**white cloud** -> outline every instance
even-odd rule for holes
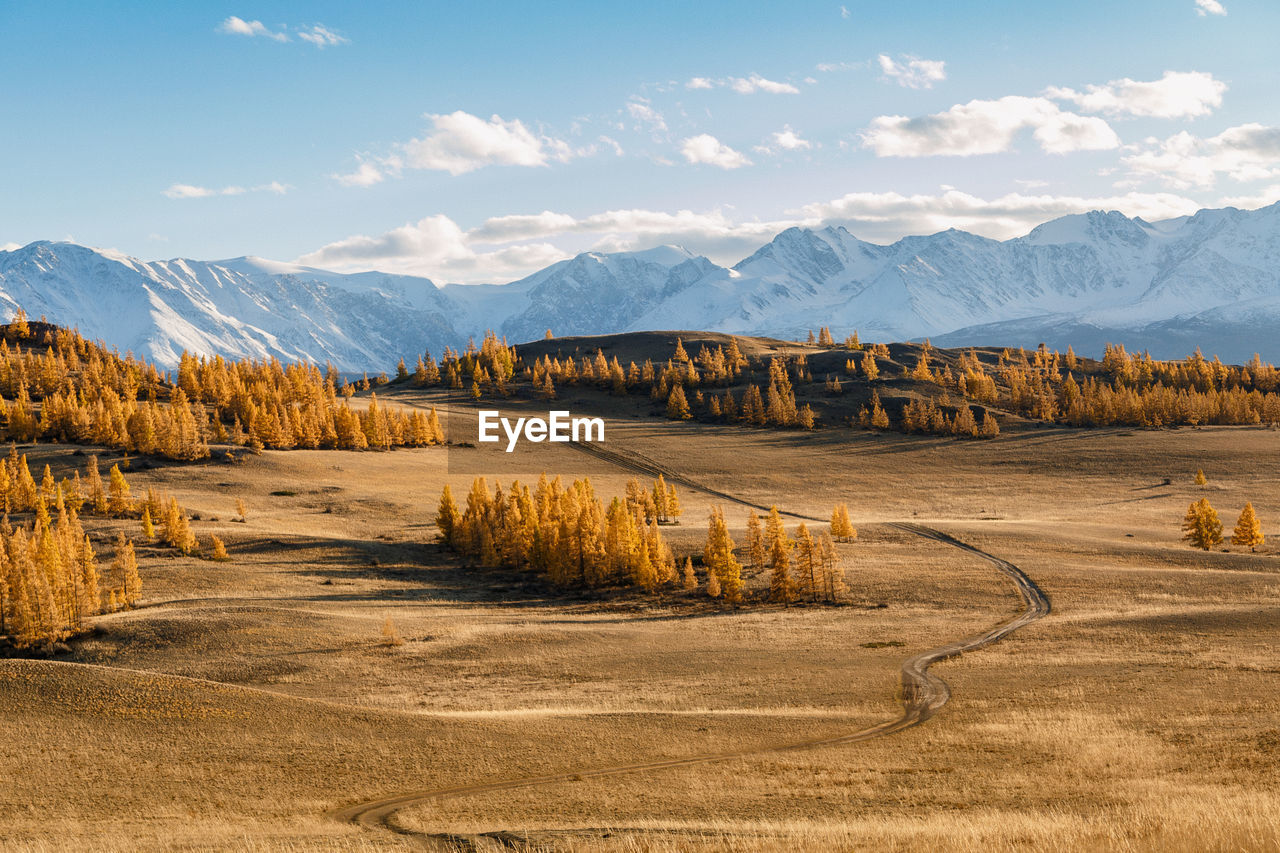
[[[847,19],[851,17],[851,12],[846,6],[842,5],[840,8],[840,14],[843,19]]]
[[[754,150],[767,154],[771,154],[781,151],[789,151],[808,150],[813,147],[812,143],[805,139],[788,125],[784,125],[783,130],[771,134],[769,138],[769,144],[756,146]]]
[[[262,37],[282,43],[292,41],[288,27],[282,25],[280,29],[274,31],[258,20],[245,20],[236,16],[229,16],[218,25],[216,31],[225,34],[252,37]],[[308,26],[295,28],[297,37],[302,41],[320,48],[349,43],[349,39],[342,36],[322,24],[314,24]]]
[[[469,244],[467,234],[448,216],[434,215],[373,237],[358,235],[334,242],[298,258],[298,263],[341,271],[377,269],[384,271],[427,276],[439,280],[489,281],[543,267],[567,256],[563,250],[545,243],[510,246],[492,252],[478,253]]]
[[[888,55],[880,54],[878,60],[884,79],[894,80],[901,86],[914,89],[927,89],[946,79],[945,62],[938,60],[925,60],[907,56],[902,57],[903,62],[896,61]]]
[[[619,142],[615,139],[606,135],[600,135],[597,139],[598,142],[609,147],[615,155],[620,157],[624,155],[624,150]]]
[[[1280,183],[1268,187],[1254,194],[1245,196],[1230,196],[1222,198],[1216,203],[1221,206],[1230,206],[1248,210],[1264,207],[1280,202]]]
[[[273,31],[257,20],[247,21],[236,16],[229,16],[217,26],[217,31],[225,34],[240,35],[251,37],[263,37],[280,42],[286,42],[290,40],[288,33],[283,30]]]
[[[534,135],[520,120],[505,121],[497,114],[486,120],[462,111],[449,114],[427,114],[433,126],[432,132],[424,138],[411,140],[402,145],[405,165],[412,168],[447,171],[454,176],[492,165],[545,166],[551,160],[566,161],[575,155],[566,142],[545,136]]]
[[[1089,85],[1084,93],[1068,88],[1049,88],[1044,94],[1051,99],[1071,101],[1087,112],[1166,118],[1196,117],[1208,115],[1221,104],[1227,85],[1205,72],[1182,72],[1166,71],[1159,81],[1141,82],[1126,78],[1109,82],[1103,86]]]
[[[1107,197],[1087,197],[1011,194],[988,200],[953,189],[948,189],[936,195],[887,193],[852,193],[830,202],[807,205],[798,211],[803,217],[847,225],[859,238],[890,241],[908,234],[930,234],[953,227],[996,239],[1006,239],[1022,235],[1043,222],[1060,216],[1098,209],[1118,209],[1129,215],[1155,220],[1193,213],[1202,206],[1188,198],[1168,193],[1146,194],[1136,193]]]
[[[748,78],[728,78],[727,85],[735,91],[741,94],[753,94],[759,92],[764,92],[774,94],[799,94],[799,89],[793,85],[786,83],[769,80],[753,73]]]
[[[1195,0],[1196,14],[1203,17],[1210,14],[1214,15],[1225,16],[1227,12],[1224,6],[1217,0]]]
[[[309,27],[299,29],[297,33],[298,38],[315,46],[321,48],[349,43],[349,40],[321,24],[316,24]]]
[[[1017,96],[1007,96],[996,100],[975,100],[953,106],[947,111],[922,117],[878,116],[861,135],[864,146],[873,149],[877,156],[918,157],[939,155],[966,156],[1009,151],[1019,133],[1029,130],[1045,152],[1064,153],[1083,150],[1103,150],[1117,148],[1121,142],[1105,120],[1064,111],[1048,99]]]
[[[701,213],[688,210],[671,212],[623,208],[580,218],[552,211],[490,218],[472,231],[464,231],[446,215],[431,216],[373,237],[360,235],[336,241],[297,259],[298,263],[342,271],[375,269],[427,276],[437,281],[486,282],[513,280],[577,253],[548,241],[562,239],[582,245],[584,236],[595,251],[627,251],[674,243],[685,245],[722,263],[736,262],[784,229],[796,225],[818,226],[817,220],[734,221],[719,210]]]
[[[653,133],[665,133],[668,128],[662,113],[653,108],[649,99],[638,96],[634,96],[626,105],[627,112],[631,117],[644,125]]]
[[[688,210],[679,210],[674,213],[639,209],[623,209],[609,211],[580,218],[550,211],[529,215],[513,215],[490,218],[468,235],[477,243],[502,243],[520,240],[548,239],[569,234],[645,235],[650,236],[696,235],[721,237],[733,233],[741,226],[728,219],[722,211],[699,213]],[[777,229],[768,235],[790,226],[791,222],[779,223],[753,223],[749,229],[754,234],[764,233],[756,226]]]
[[[1122,162],[1136,176],[1156,179],[1174,188],[1213,187],[1221,174],[1241,182],[1272,179],[1280,176],[1280,128],[1251,123],[1230,128],[1211,138],[1201,138],[1184,131],[1163,140],[1149,139],[1144,142],[1145,148],[1122,158]]]
[[[738,93],[746,95],[762,92],[773,94],[799,94],[800,90],[794,85],[765,78],[753,72],[747,77],[731,77],[716,79],[704,77],[694,77],[685,83],[685,88],[693,90],[700,89],[729,88]]]
[[[665,244],[680,244],[725,266],[739,261],[787,228],[844,225],[860,238],[886,244],[907,235],[933,233],[955,227],[998,240],[1023,235],[1039,224],[1056,217],[1098,209],[1118,209],[1128,215],[1156,220],[1191,214],[1203,205],[1173,193],[1135,193],[1097,197],[1056,196],[1013,193],[989,200],[945,186],[936,194],[852,193],[830,201],[811,204],[770,221],[736,220],[721,209],[702,212],[619,209],[579,217],[554,211],[493,217],[468,232],[444,215],[431,216],[373,237],[359,235],[329,244],[298,259],[299,263],[340,270],[381,270],[425,275],[438,281],[491,282],[517,279],[589,246],[596,251],[635,251]],[[1256,206],[1264,197],[1233,200]],[[1268,202],[1280,197],[1280,188],[1272,187]]]
[[[734,169],[752,164],[746,156],[721,142],[715,137],[709,134],[701,134],[682,141],[681,153],[689,163],[713,165],[725,169]]]
[[[277,181],[272,182],[247,188],[242,186],[232,185],[220,188],[211,188],[195,185],[175,183],[163,191],[163,195],[172,199],[184,199],[203,198],[221,196],[235,196],[253,192],[265,192],[282,195],[288,192],[290,187]]]
[[[335,174],[330,176],[341,185],[351,187],[369,187],[381,182],[385,179],[386,175],[383,170],[373,163],[368,161],[361,161],[355,171],[345,174]]]

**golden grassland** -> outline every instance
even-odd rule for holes
[[[930,524],[1018,564],[1050,594],[1054,612],[997,645],[937,667],[954,691],[951,702],[925,725],[871,742],[441,800],[393,816],[401,827],[457,836],[475,849],[662,850],[990,849],[1278,850],[1280,839],[1280,550],[1195,552],[1177,539],[1188,502],[1207,495],[1228,523],[1252,499],[1270,537],[1280,536],[1280,445],[1273,430],[1225,428],[1157,432],[1021,429],[987,443],[828,431],[805,435],[618,418],[610,421],[609,448],[749,500],[819,517],[847,501],[860,541],[837,545],[854,603],[837,608],[757,606],[733,612],[686,593],[562,593],[519,573],[463,568],[432,540],[435,499],[445,481],[464,494],[473,475],[532,481],[540,471],[590,477],[600,494],[620,494],[633,472],[561,445],[524,446],[511,454],[458,446],[377,453],[274,451],[239,462],[133,469],[131,482],[167,489],[196,515],[195,535],[223,537],[234,560],[219,564],[141,547],[143,607],[97,618],[98,630],[57,660],[0,660],[0,847],[17,850],[132,849],[361,850],[411,848],[415,838],[339,824],[324,813],[350,803],[407,791],[774,745],[847,732],[896,716],[897,669],[905,656],[987,628],[1020,609],[1011,586],[976,557],[878,524],[903,519]],[[681,487],[684,524],[663,529],[678,555],[701,549],[709,506],[725,501]],[[26,447],[33,464],[75,465],[65,447]],[[386,395],[402,406],[441,404],[440,396],[404,388]],[[446,415],[452,440],[475,434],[471,410]],[[724,505],[740,542],[747,508]],[[389,616],[404,645],[385,646],[380,631]],[[100,521],[101,536],[128,529],[137,522]]]

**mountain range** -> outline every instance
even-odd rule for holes
[[[492,328],[515,342],[538,338],[549,328],[558,336],[664,329],[694,329],[794,338],[825,325],[839,338],[857,329],[864,340],[931,339],[939,345],[1073,346],[1083,354],[1098,354],[1106,341],[1149,350],[1158,358],[1181,357],[1196,347],[1234,362],[1254,354],[1280,361],[1280,202],[1257,210],[1214,209],[1154,223],[1104,210],[1054,219],[1015,239],[997,241],[955,229],[881,245],[859,240],[842,227],[788,229],[730,268],[673,245],[626,253],[584,253],[507,284],[438,286],[427,278],[371,272],[347,274],[249,257],[220,261],[173,260],[146,262],[118,253],[64,242],[40,241],[0,254],[0,317],[21,309],[172,368],[184,349],[198,353],[332,362],[345,371],[382,371],[429,348],[435,354]]]

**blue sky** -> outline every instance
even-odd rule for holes
[[[786,226],[840,224],[875,243],[954,226],[1005,239],[1057,215],[1102,206],[1153,219],[1226,204],[1252,208],[1280,199],[1280,65],[1271,36],[1280,31],[1280,5],[1268,0],[1154,0],[1058,3],[999,2],[583,3],[76,3],[0,2],[5,113],[0,152],[0,246],[64,238],[149,258],[255,255],[346,270],[375,268],[428,275],[439,281],[508,281],[576,251],[637,249],[674,241],[721,262],[734,262]]]

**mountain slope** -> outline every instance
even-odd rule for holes
[[[867,339],[902,340],[930,336],[949,345],[985,344],[1073,346],[1092,353],[1108,340],[1148,349],[1160,357],[1180,357],[1196,345],[1236,362],[1257,352],[1280,361],[1280,209],[1280,203],[1256,211],[1221,209],[1154,223],[1103,210],[1055,219],[1014,240],[997,241],[955,230],[878,245],[859,240],[842,227],[787,230],[730,269],[674,246],[629,253],[583,253],[508,285],[436,285],[428,279],[375,272],[344,274],[250,257],[210,262],[179,260],[148,262],[68,243],[38,242],[0,255],[0,316],[21,308],[171,367],[183,349],[209,354],[331,361],[346,371],[383,370],[428,348],[457,347],[491,327],[515,342],[540,337],[548,327],[561,336],[681,328],[794,338],[826,324],[840,337],[856,329]]]

